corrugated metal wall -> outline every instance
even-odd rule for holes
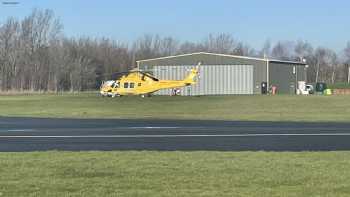
[[[277,88],[278,93],[289,94],[294,94],[297,83],[297,81],[306,81],[306,71],[304,66],[300,66],[291,64],[286,64],[278,63],[272,62],[274,63],[270,63],[270,85],[274,85],[278,87]]]
[[[245,59],[233,57],[229,57],[216,55],[212,54],[190,54],[178,57],[173,57],[165,59],[145,60],[139,62],[139,68],[142,70],[152,70],[153,66],[168,65],[192,65],[192,67],[198,64],[198,62],[202,62],[203,65],[253,65],[253,94],[261,94],[261,82],[266,82],[266,78],[267,74],[266,69],[266,62],[264,61],[252,59]]]
[[[279,65],[281,64],[275,63],[270,63],[269,67],[269,71],[270,75],[269,74],[270,81],[269,85],[272,86],[276,86],[277,88],[277,92],[280,93],[287,94],[292,93],[295,89],[295,84],[296,80],[295,78],[295,74],[293,74],[293,66]]]
[[[194,85],[186,87],[180,89],[181,91],[181,95],[187,96],[192,95],[214,95],[237,94],[253,94],[254,84],[253,80],[254,72],[254,67],[251,65],[203,65],[199,67],[199,75],[196,80],[198,82]],[[185,78],[194,66],[192,65],[163,65],[159,66],[153,66],[155,78],[163,79],[176,80],[181,80]],[[159,95],[171,95],[171,90],[161,90],[155,93]]]
[[[198,62],[202,62],[203,65],[214,65],[218,66],[231,65],[253,65],[253,94],[261,94],[261,82],[267,82],[267,61],[264,59],[250,58],[229,56],[217,54],[203,53],[195,53],[193,54],[184,54],[184,55],[168,57],[163,59],[156,59],[144,60],[138,61],[138,65],[140,69],[145,70],[151,69],[156,66],[169,65],[175,65],[179,66],[188,65],[192,65],[192,67],[198,64]],[[295,76],[291,75],[291,70],[295,66],[297,66],[297,73],[298,79],[296,80],[302,81],[306,80],[305,77],[305,65],[296,63],[288,62],[284,62],[273,60],[269,60],[269,79],[270,85],[277,84],[280,86],[280,93],[293,93],[292,89],[295,85]],[[190,89],[185,91],[190,93]],[[235,77],[236,80],[240,77]],[[214,75],[215,71],[213,69]],[[209,78],[212,76],[208,76]]]

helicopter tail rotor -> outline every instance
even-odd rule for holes
[[[186,84],[191,85],[196,83],[194,79],[195,79],[195,78],[199,73],[199,67],[201,64],[201,62],[199,62],[195,68],[191,69],[191,72],[190,73],[184,80]]]

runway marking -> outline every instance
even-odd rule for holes
[[[144,126],[142,127],[121,127],[101,128],[104,129],[130,129],[134,130],[141,129],[179,129],[184,127],[179,127],[171,126],[167,127],[155,126]],[[8,129],[6,130],[0,130],[0,132],[27,132],[36,131],[40,131],[40,129],[36,130],[37,129]],[[73,130],[78,129],[90,129],[88,128],[66,128],[64,129],[69,129]],[[191,127],[191,129],[198,129],[202,127],[200,127]]]
[[[11,129],[6,131],[11,132],[24,132],[29,131],[27,132],[32,131],[36,131],[33,129]]]
[[[350,133],[299,133],[301,134],[296,133],[280,134],[264,133],[266,134],[219,134],[215,135],[205,134],[194,134],[166,135],[61,135],[63,136],[55,135],[42,135],[38,136],[22,135],[15,136],[8,135],[4,136],[4,135],[0,136],[0,138],[166,138],[187,137],[257,137],[278,136],[350,136]]]
[[[147,126],[145,127],[120,127],[120,128],[135,129],[178,129],[182,127],[167,127],[153,126]]]

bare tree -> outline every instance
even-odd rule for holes
[[[313,52],[313,48],[312,47],[310,43],[309,45],[309,43],[305,41],[299,40],[296,44],[294,50],[295,54],[300,62],[301,61],[305,58],[310,57],[311,57]]]
[[[344,48],[345,59],[346,57],[344,64],[346,76],[346,79],[347,83],[350,83],[350,65],[349,67],[350,63],[350,41],[348,41],[345,50]]]
[[[160,55],[160,39],[161,39],[158,35],[154,36],[149,34],[147,34],[137,40],[133,45],[133,52],[135,55],[137,60],[138,59],[143,59],[152,58],[156,57]]]
[[[205,49],[207,49],[208,52],[218,53],[222,53],[222,54],[226,53],[231,54],[234,52],[236,45],[236,43],[234,39],[231,35],[222,33],[216,36],[212,34],[211,34],[204,40],[203,45]]]
[[[189,53],[200,52],[207,51],[203,45],[199,43],[195,43],[187,41],[187,42],[182,43],[179,48],[177,53],[183,54],[184,53]]]
[[[160,53],[163,55],[161,56],[166,56],[175,55],[178,50],[178,41],[171,37],[166,37],[161,40]]]
[[[282,42],[280,41],[276,43],[276,45],[272,48],[271,55],[274,59],[275,58],[283,60],[291,60],[292,54],[292,50],[293,46],[292,42],[286,42],[288,41]]]
[[[11,89],[11,86],[18,68],[17,67],[18,60],[19,54],[17,49],[18,47],[18,34],[19,24],[15,19],[11,18],[9,18],[5,24],[1,27],[0,32],[0,51],[1,73],[1,88],[2,90],[6,90]]]
[[[180,41],[172,37],[164,37],[148,34],[141,37],[131,44],[107,38],[91,38],[87,37],[69,38],[64,36],[62,32],[63,26],[51,10],[34,9],[32,13],[21,20],[10,18],[0,24],[0,90],[5,91],[11,90],[54,91],[82,91],[96,88],[114,72],[126,71],[134,67],[136,60],[187,53],[200,52],[200,51],[248,56],[271,56],[278,59],[299,61],[303,58],[307,58],[308,70],[308,79],[312,79],[334,83],[338,81],[342,81],[346,78],[344,70],[350,62],[350,41],[344,51],[345,61],[341,62],[336,53],[329,49],[318,47],[315,51],[307,41],[300,41],[294,42],[288,41],[278,42],[271,48],[271,43],[268,39],[261,50],[257,51],[244,42],[235,40],[231,34],[209,34],[202,42]]]
[[[350,62],[350,41],[348,41],[345,50],[344,48],[344,52],[346,59],[346,61]]]
[[[338,58],[335,52],[329,49],[320,47],[315,50],[316,65],[316,76],[315,80],[316,82],[321,81],[319,80],[334,83],[335,81],[335,77],[336,69],[338,66]]]
[[[260,58],[261,57],[264,57],[265,58],[270,56],[271,54],[271,42],[268,38],[268,40],[266,40],[262,48],[259,53]]]

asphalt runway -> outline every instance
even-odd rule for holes
[[[72,151],[99,150],[107,151],[114,150],[141,150],[194,151],[305,151],[323,151],[350,150],[350,123],[305,123],[283,122],[250,122],[232,121],[164,120],[117,120],[105,119],[101,120],[95,119],[57,119],[35,118],[4,118],[0,119],[0,151],[4,152],[31,151],[62,150]]]

